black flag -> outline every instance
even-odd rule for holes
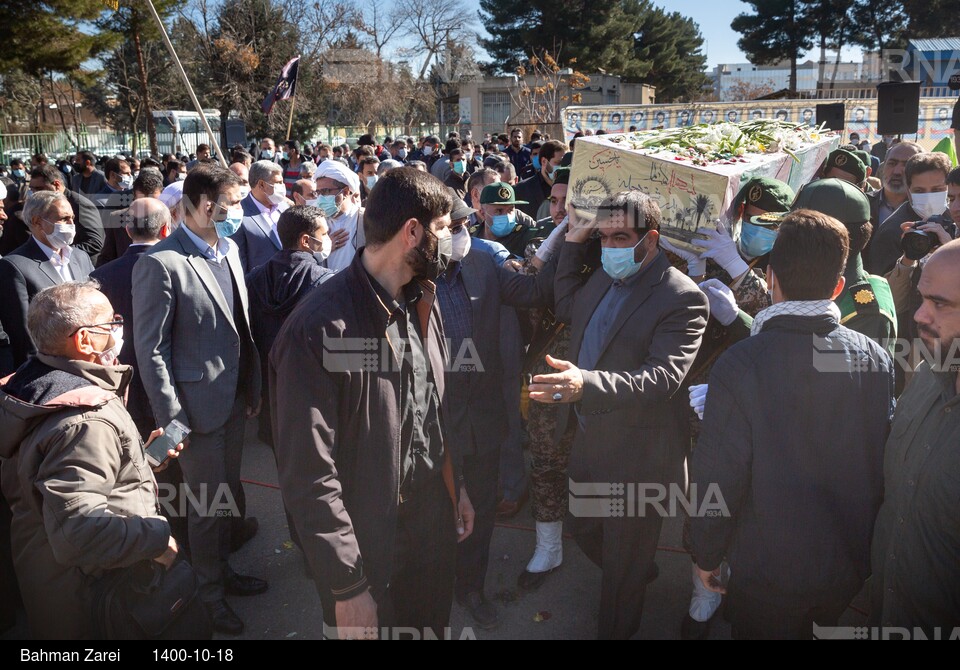
[[[299,60],[301,56],[297,56],[287,63],[283,69],[279,78],[275,86],[262,105],[263,112],[269,116],[275,103],[279,100],[285,100],[294,97],[296,88]]]

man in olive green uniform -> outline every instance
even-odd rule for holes
[[[844,149],[837,149],[830,154],[824,167],[822,175],[824,179],[837,178],[848,182],[863,190],[866,184],[867,174],[867,167],[855,153]]]
[[[484,188],[481,193],[480,204],[484,214],[485,223],[470,231],[475,236],[502,244],[513,255],[520,258],[526,258],[526,246],[536,239],[544,240],[555,227],[549,218],[538,222],[535,226],[526,225],[518,221],[516,214],[516,206],[529,203],[517,200],[512,186],[503,182],[494,182]]]
[[[846,226],[850,235],[850,255],[845,273],[846,287],[836,301],[841,311],[841,324],[870,338],[885,347],[890,354],[894,356],[897,333],[896,309],[888,282],[882,277],[870,275],[864,270],[861,255],[863,249],[869,241],[872,231],[870,220],[870,201],[864,193],[848,182],[838,179],[824,179],[810,184],[801,191],[794,204],[793,210],[808,209],[824,213],[838,220]]]

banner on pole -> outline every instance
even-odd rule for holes
[[[300,56],[298,55],[285,65],[275,86],[271,92],[264,101],[262,105],[262,109],[265,114],[269,115],[272,111],[274,104],[279,100],[286,100],[294,97],[295,93]]]

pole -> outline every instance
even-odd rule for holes
[[[286,137],[288,141],[291,139],[291,133],[293,116],[294,112],[296,96],[291,97],[291,107],[289,115],[288,125]]]
[[[156,9],[151,0],[144,0],[155,20],[176,67],[176,69],[182,80],[207,133],[212,147],[216,149],[217,157],[224,168],[228,167],[227,161],[218,141],[212,130],[201,106],[190,83],[186,73],[168,35],[164,25]],[[221,119],[221,123],[225,123],[226,119]]]

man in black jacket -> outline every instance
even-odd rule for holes
[[[280,215],[277,225],[277,233],[283,248],[266,263],[250,271],[246,277],[250,306],[252,336],[261,356],[263,379],[267,378],[268,356],[274,342],[284,323],[298,303],[315,288],[333,276],[334,272],[322,266],[332,247],[325,217],[319,208],[308,206],[296,206],[286,210]],[[267,385],[263,385],[262,413],[259,422],[259,438],[267,444],[274,445]]]
[[[692,517],[692,541],[701,582],[710,590],[728,594],[727,612],[736,638],[811,638],[813,625],[834,626],[870,573],[870,536],[883,494],[883,447],[894,405],[893,362],[877,343],[840,325],[840,312],[833,300],[842,292],[850,239],[844,226],[833,218],[807,210],[798,210],[783,220],[770,260],[766,279],[773,292],[774,306],[759,313],[753,325],[753,336],[726,351],[712,369],[701,437],[691,459],[691,484],[701,502],[720,503],[719,515],[702,514]],[[730,571],[720,570],[726,560]]]
[[[351,264],[304,299],[284,324],[270,353],[270,388],[280,486],[320,594],[328,635],[363,638],[382,627],[390,635],[399,627],[441,637],[448,624],[452,600],[457,537],[466,540],[473,528],[473,511],[462,483],[457,483],[458,460],[448,440],[440,410],[444,396],[445,343],[433,281],[445,269],[451,254],[450,232],[451,196],[438,180],[411,167],[388,171],[372,190],[363,222],[367,246],[359,250]]]

